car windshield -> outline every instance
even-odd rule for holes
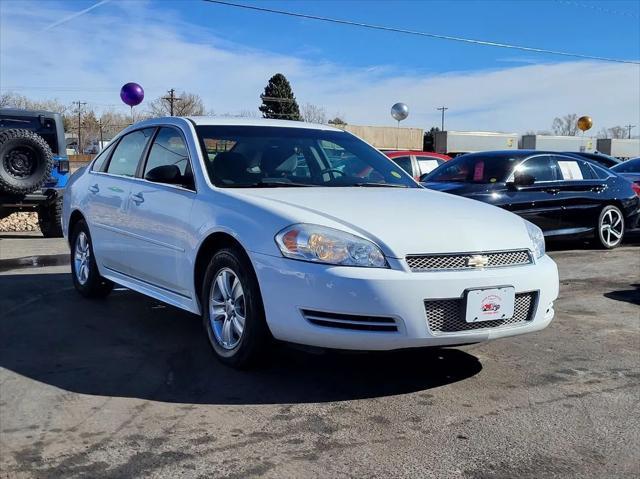
[[[611,168],[614,171],[618,173],[640,173],[640,158],[635,158],[637,159],[628,160],[617,165]]]
[[[368,144],[346,132],[286,127],[239,126],[209,126],[199,125],[196,129],[205,158],[208,176],[216,186],[229,188],[318,186],[337,187],[359,186],[366,187],[419,187],[402,169]]]
[[[489,156],[481,154],[467,154],[456,158],[443,164],[422,178],[422,181],[429,182],[450,182],[473,183],[488,183],[505,182],[514,168],[523,158],[519,158],[506,156]]]

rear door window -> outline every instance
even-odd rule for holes
[[[112,155],[107,168],[107,172],[111,174],[130,177],[134,177],[141,157],[155,128],[148,128],[146,129],[138,130],[125,135],[119,142]]]
[[[416,156],[417,161],[419,166],[420,176],[430,172],[436,168],[443,163],[443,160],[434,157],[424,156]]]
[[[399,157],[391,158],[393,162],[397,163],[396,164],[410,175],[413,175],[411,162],[411,158],[408,156],[401,156]]]
[[[559,156],[554,158],[557,162],[559,169],[559,173],[562,179],[566,181],[572,181],[587,180],[596,178],[592,170],[586,161]]]
[[[180,170],[180,174],[184,175],[189,166],[189,159],[186,144],[180,132],[174,128],[162,127],[159,131],[155,138],[149,153],[144,173],[146,174],[150,170],[159,166],[174,165]]]

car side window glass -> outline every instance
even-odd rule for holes
[[[114,147],[117,142],[112,142],[101,152],[99,154],[94,162],[91,171],[102,171],[106,161],[109,157],[110,153],[113,151]]]
[[[593,164],[589,164],[589,166],[593,172],[594,178],[601,179],[606,179],[611,176],[611,173],[602,167],[598,165]]]
[[[534,157],[528,159],[519,166],[518,171],[528,174],[533,176],[536,182],[551,181],[556,181],[558,178],[556,171],[558,167],[557,162],[553,161],[549,156],[543,155]]]
[[[420,176],[430,172],[440,165],[443,161],[436,158],[425,156],[416,156],[418,163],[420,172]]]
[[[125,135],[120,141],[114,151],[106,171],[111,174],[131,177],[135,176],[136,171],[139,161],[148,141],[155,128],[146,128],[148,129],[138,130]]]
[[[145,168],[144,174],[154,168],[159,166],[174,165],[180,170],[180,174],[183,175],[190,169],[187,147],[183,138],[179,131],[173,128],[162,127],[156,136],[150,150]]]
[[[587,180],[593,178],[592,171],[587,163],[581,160],[567,158],[565,157],[555,157],[560,171],[561,179],[568,181]]]
[[[408,156],[400,156],[402,157],[398,157],[392,158],[393,163],[394,162],[401,168],[408,173],[408,174],[413,175],[411,163],[411,158]]]

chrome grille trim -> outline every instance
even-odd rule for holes
[[[465,270],[470,270],[496,268],[504,267],[521,266],[533,264],[533,259],[529,250],[511,250],[509,251],[475,252],[465,253],[454,253],[419,255],[410,255],[406,256],[406,260],[410,268],[413,272],[438,271]],[[487,267],[479,268],[468,265],[468,260],[477,255],[485,256],[488,261]]]
[[[398,332],[398,326],[394,318],[377,316],[368,316],[317,311],[303,309],[301,312],[306,320],[315,325],[320,326],[334,328],[373,332]]]
[[[508,319],[469,323],[465,322],[465,302],[463,298],[424,300],[427,324],[432,334],[440,334],[474,330],[489,329],[521,325],[532,320],[536,312],[538,299],[538,291],[516,293],[515,298],[514,316]]]

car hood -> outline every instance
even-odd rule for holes
[[[250,189],[235,190],[233,194],[277,215],[290,223],[304,223],[319,224],[349,232],[370,239],[380,246],[387,256],[401,258],[409,254],[459,252],[470,252],[530,248],[531,243],[523,220],[517,216],[499,208],[461,197],[420,188],[371,188],[351,187],[339,188],[321,187]]]

